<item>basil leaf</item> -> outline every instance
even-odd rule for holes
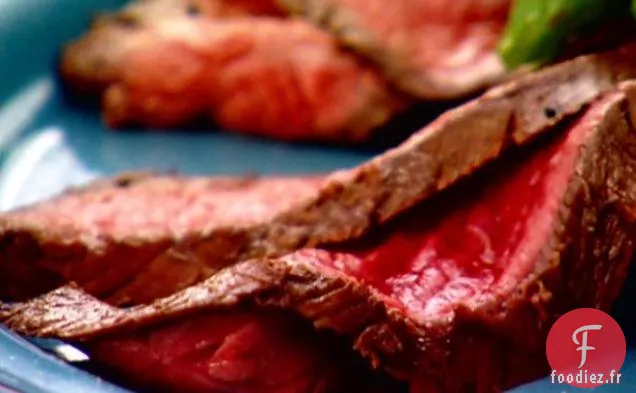
[[[570,39],[588,30],[594,29],[611,20],[623,18],[630,13],[629,7],[636,16],[636,0],[514,0],[508,22],[502,39],[499,44],[498,53],[508,68],[514,68],[525,64],[540,65],[555,59]]]

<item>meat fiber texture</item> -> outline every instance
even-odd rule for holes
[[[302,248],[330,245],[360,237],[421,201],[426,200],[500,156],[509,148],[524,144],[580,111],[599,97],[615,89],[618,82],[636,76],[636,45],[628,45],[616,51],[581,57],[524,77],[490,91],[477,99],[444,114],[401,145],[358,167],[307,180],[302,178],[229,180],[179,178],[167,176],[116,179],[0,216],[0,299],[20,300],[43,293],[72,281],[89,293],[114,305],[129,305],[150,302],[196,283],[225,267],[247,259],[280,256]]]
[[[385,123],[408,105],[407,100],[370,66],[342,48],[332,36],[305,21],[280,18],[281,11],[270,1],[178,0],[147,0],[133,3],[117,13],[98,18],[88,33],[64,49],[60,69],[61,77],[74,92],[101,97],[104,121],[111,127],[136,127],[167,128],[185,126],[203,120],[214,122],[223,129],[293,141],[311,141],[358,142],[368,138],[372,131]]]
[[[108,294],[119,303],[126,303],[128,295],[116,288],[128,288],[135,292],[135,278],[148,274],[149,280],[142,283],[138,290],[153,292],[148,285],[154,285],[160,293],[166,280],[179,288],[201,280],[232,261],[241,248],[241,227],[252,228],[272,220],[279,213],[292,209],[298,201],[313,196],[320,188],[325,178],[314,175],[302,177],[189,178],[145,173],[134,173],[101,180],[86,187],[69,191],[59,198],[39,204],[36,208],[26,208],[1,217],[2,228],[17,235],[0,246],[16,264],[11,277],[1,281],[0,287],[9,289],[3,295],[11,296],[14,289],[20,292],[18,297],[49,290],[68,279],[78,282],[89,292],[104,295]],[[194,250],[186,249],[193,245],[206,265],[188,261]],[[36,267],[39,279],[26,286]],[[198,236],[211,240],[205,246],[199,247]],[[36,262],[36,265],[18,263],[19,260]],[[208,255],[206,248],[212,249],[212,254]]]
[[[371,60],[402,90],[420,99],[435,100],[462,97],[500,81],[506,71],[495,50],[508,20],[511,0],[316,0],[276,0],[285,8],[304,17],[333,34],[344,44]]]
[[[131,387],[138,387],[143,391],[193,393],[348,393],[354,391],[365,393],[398,393],[406,391],[401,385],[385,376],[375,374],[338,339],[324,332],[317,335],[310,323],[289,312],[239,307],[232,310],[189,318],[184,321],[176,321],[94,341],[87,344],[92,356],[113,373],[126,380]]]
[[[0,320],[19,333],[84,342],[97,359],[117,365],[132,377],[146,376],[143,368],[152,363],[168,364],[169,371],[154,376],[155,381],[178,390],[176,374],[186,379],[181,384],[240,380],[249,382],[254,375],[278,376],[271,363],[263,375],[263,364],[227,363],[218,360],[239,359],[235,345],[264,349],[257,342],[258,328],[237,342],[244,325],[239,321],[246,311],[251,325],[274,323],[278,328],[270,327],[273,342],[282,347],[281,362],[305,357],[289,369],[290,384],[305,388],[290,391],[319,391],[296,385],[298,372],[307,364],[319,364],[320,354],[332,346],[307,347],[309,352],[295,353],[291,345],[300,329],[290,322],[272,322],[284,310],[311,322],[318,331],[335,332],[349,339],[354,349],[374,366],[388,371],[393,377],[410,382],[410,392],[494,392],[536,378],[548,369],[543,346],[549,327],[561,314],[576,307],[592,307],[607,310],[619,292],[633,252],[636,229],[636,185],[631,174],[636,168],[636,128],[636,82],[625,82],[596,98],[576,115],[555,125],[552,132],[522,148],[512,148],[501,158],[428,201],[422,202],[356,241],[319,249],[306,248],[281,257],[248,259],[219,271],[203,282],[147,305],[119,308],[104,303],[69,285],[24,303],[1,306]],[[330,381],[328,368],[311,368],[318,381]],[[279,345],[278,333],[287,330],[284,341]],[[219,346],[219,336],[229,337]]]

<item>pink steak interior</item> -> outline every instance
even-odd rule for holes
[[[109,366],[141,386],[152,386],[154,391],[201,393],[345,393],[349,384],[363,389],[370,374],[363,366],[362,360],[334,337],[315,333],[310,324],[296,316],[275,310],[235,310],[191,317],[169,324],[115,337],[107,337],[91,344],[91,352],[100,363]],[[361,393],[375,392],[373,383]]]
[[[511,152],[506,161],[499,161],[476,176],[418,208],[395,222],[387,235],[380,239],[363,241],[363,245],[332,254],[332,258],[323,262],[358,278],[379,290],[420,321],[452,315],[455,304],[479,301],[480,296],[488,293],[509,291],[531,270],[555,223],[556,215],[574,169],[581,146],[590,137],[605,105],[600,101],[566,131],[557,135],[542,148]]]
[[[322,254],[321,262],[353,276],[382,292],[387,299],[421,322],[451,316],[457,304],[475,302],[489,293],[509,291],[531,270],[553,227],[582,145],[592,136],[605,106],[601,100],[566,131],[545,142],[544,148],[512,152],[505,161],[500,161],[432,201],[423,204],[389,225],[389,230],[366,239],[359,244]],[[334,345],[298,317],[281,311],[251,310],[221,312],[185,318],[174,323],[123,336],[104,338],[91,348],[102,362],[121,368],[128,375],[134,375],[139,382],[181,392],[258,393],[327,393],[347,391],[343,381],[351,380],[353,363],[348,345]],[[390,392],[372,383],[362,377],[353,384],[356,391]],[[296,252],[298,257],[315,253],[315,249]]]

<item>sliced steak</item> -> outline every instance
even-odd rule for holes
[[[317,193],[324,181],[324,177],[309,175],[304,177],[191,178],[145,174],[132,174],[101,180],[30,208],[17,210],[1,217],[0,231],[9,236],[0,241],[0,247],[6,254],[11,266],[2,264],[10,276],[0,278],[2,296],[19,297],[34,295],[60,285],[70,279],[82,284],[89,292],[105,295],[116,289],[130,285],[146,267],[154,266],[146,272],[148,281],[141,284],[151,291],[159,290],[165,282],[173,282],[179,288],[205,278],[234,258],[241,246],[241,228],[250,228],[273,220],[275,216]],[[175,243],[186,244],[198,236],[208,237],[211,254],[208,258],[205,246],[199,249],[200,257],[206,259],[207,267],[189,262],[189,256],[177,250],[167,251]]]
[[[261,16],[238,18],[225,14],[213,6],[227,3],[227,7],[239,7],[228,2],[198,2],[203,4],[194,15],[187,1],[166,3],[158,0],[150,3],[136,3],[119,13],[102,19],[84,36],[66,48],[62,57],[61,72],[62,78],[72,90],[102,97],[103,116],[107,124],[116,128],[138,126],[164,128],[189,125],[200,120],[211,120],[225,129],[288,140],[355,142],[367,139],[372,131],[383,124],[407,106],[407,100],[402,97],[370,66],[360,62],[354,55],[342,49],[330,35],[303,21]]]
[[[495,51],[508,19],[510,0],[393,0],[389,2],[380,0],[277,0],[292,13],[298,13],[335,35],[342,42],[375,62],[385,74],[404,91],[422,99],[446,99],[464,96],[491,85],[503,76],[505,70]]]
[[[55,287],[63,282],[74,281],[95,295],[117,304],[147,302],[185,287],[223,267],[250,258],[281,255],[302,248],[336,243],[356,238],[419,202],[434,195],[500,155],[511,146],[523,144],[564,121],[603,94],[615,89],[617,81],[632,77],[636,72],[636,44],[614,52],[583,57],[528,76],[490,91],[476,100],[446,113],[398,147],[354,169],[332,174],[318,187],[289,208],[272,209],[271,216],[243,225],[229,224],[213,215],[198,218],[199,225],[185,223],[178,234],[167,230],[146,235],[131,219],[127,206],[130,193],[139,192],[147,207],[137,203],[139,216],[153,217],[154,206],[175,203],[179,206],[191,205],[193,211],[206,211],[204,195],[184,197],[174,194],[175,201],[167,200],[163,193],[143,190],[145,182],[127,192],[113,191],[117,199],[108,214],[117,225],[102,226],[87,214],[79,216],[65,214],[81,205],[85,212],[102,208],[88,197],[82,201],[64,196],[52,201],[3,215],[0,219],[0,253],[6,257],[0,262],[0,298],[20,299]],[[265,187],[258,192],[250,189],[249,203],[228,205],[250,214],[249,204],[266,205],[272,198],[272,192]],[[41,208],[50,213],[45,230],[38,222]],[[172,228],[169,216],[165,216],[162,228]],[[73,209],[62,208],[67,202]],[[131,230],[121,232],[124,226]]]
[[[146,389],[152,387],[153,391],[194,392],[211,393],[216,392],[265,393],[272,392],[327,393],[336,391],[338,366],[329,364],[331,360],[343,357],[321,340],[317,340],[310,328],[293,316],[276,313],[229,311],[216,314],[193,317],[183,322],[175,322],[131,334],[112,337],[91,343],[89,350],[95,359],[127,376],[135,378],[134,383]]]
[[[274,310],[256,310],[247,308],[191,317],[182,322],[175,321],[130,333],[111,336],[90,343],[87,349],[97,363],[121,375],[122,380],[145,391],[151,387],[153,392],[210,393],[346,393],[353,391],[364,393],[402,393],[406,391],[396,383],[390,382],[387,377],[374,376],[367,365],[340,339],[324,332],[317,335],[308,322],[293,314]],[[378,383],[385,385],[381,389],[371,390]]]
[[[103,109],[106,122],[113,127],[129,126],[174,127],[202,118],[211,119],[225,129],[289,140],[357,142],[367,139],[372,131],[386,122],[404,107],[405,103],[371,67],[359,64],[356,58],[339,47],[332,37],[304,22],[296,20],[287,21],[261,18],[211,22],[206,20],[179,19],[154,24],[152,29],[140,29],[128,45],[139,42],[122,57],[124,66],[118,80],[106,89],[103,98]]]
[[[636,100],[636,85],[631,83],[591,104],[584,114],[562,126],[564,132],[536,141],[532,148],[514,149],[501,159],[432,199],[413,208],[358,241],[329,249],[305,249],[277,259],[253,259],[225,268],[203,282],[149,305],[120,309],[101,302],[72,287],[65,287],[28,302],[1,307],[0,320],[19,333],[81,341],[89,343],[177,321],[182,322],[246,305],[293,310],[321,329],[332,330],[353,339],[354,347],[377,367],[384,367],[395,376],[410,382],[412,392],[492,392],[538,377],[548,368],[543,349],[548,328],[560,314],[577,307],[608,309],[620,290],[633,252],[636,233],[636,185],[631,173],[636,170],[636,132],[632,122]]]
[[[91,94],[98,94],[120,79],[124,61],[123,57],[129,46],[140,45],[132,43],[136,29],[151,29],[153,25],[162,21],[182,18],[229,19],[237,17],[258,16],[273,17],[279,15],[278,7],[268,0],[241,0],[237,1],[217,0],[137,0],[129,3],[117,12],[98,14],[91,23],[90,32],[83,38],[69,44],[64,48],[60,72],[66,83],[76,91]]]

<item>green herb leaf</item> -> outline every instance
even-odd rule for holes
[[[636,16],[636,0],[515,0],[513,4],[507,27],[498,48],[498,52],[506,65],[510,68],[514,68],[524,64],[540,65],[550,61],[556,57],[571,38],[587,30],[596,28],[610,20],[622,18],[629,14],[630,2],[632,11]]]

